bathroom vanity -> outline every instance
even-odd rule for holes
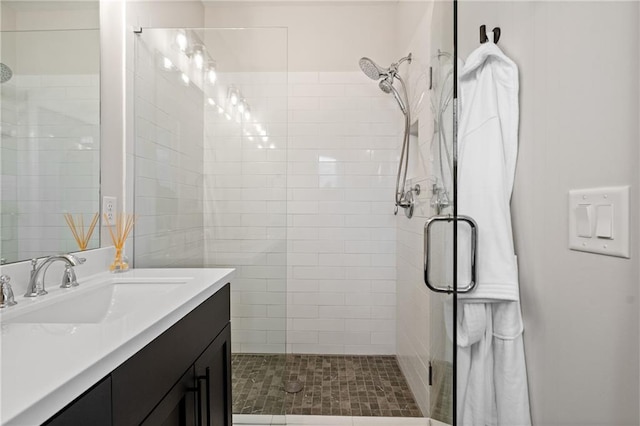
[[[12,313],[5,311],[2,315],[2,425],[59,425],[231,425],[230,310],[229,306],[231,269],[149,269],[132,271],[122,274],[100,274],[71,292],[51,291],[52,300],[41,299]],[[70,312],[73,304],[79,305],[77,312]],[[24,306],[31,301],[22,300]]]

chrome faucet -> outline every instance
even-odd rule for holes
[[[13,291],[9,283],[11,279],[6,275],[2,275],[0,278],[0,291],[1,289],[0,298],[0,308],[3,308],[16,305],[18,303],[14,299]]]
[[[72,274],[73,279],[71,284],[75,283],[77,285],[72,267],[82,264],[86,259],[77,257],[71,254],[61,254],[47,257],[38,264],[36,260],[32,260],[32,265],[33,267],[27,290],[25,297],[34,297],[47,294],[45,287],[45,275],[48,268],[52,263],[59,260],[66,263],[65,273],[63,277],[63,288],[67,288],[69,286],[64,283],[71,281],[67,279]],[[42,277],[39,283],[38,280],[39,276],[42,271]]]

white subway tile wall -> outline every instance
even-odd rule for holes
[[[289,163],[288,218],[289,222],[288,247],[288,351],[296,353],[363,354],[395,354],[395,222],[393,214],[393,199],[397,161],[398,134],[401,115],[393,99],[380,91],[376,84],[360,72],[298,72],[290,74],[289,83]]]
[[[68,74],[32,75],[14,74],[13,78],[2,85],[2,120],[1,169],[2,257],[8,261],[44,256],[52,253],[77,251],[78,246],[64,219],[63,213],[84,214],[85,227],[99,210],[100,124],[100,78],[98,74]],[[89,242],[89,247],[98,247],[99,235],[96,231]]]
[[[150,31],[150,37],[137,39],[135,75],[135,212],[137,216],[134,244],[135,267],[202,267],[204,254],[203,181],[203,155],[204,97],[202,91],[192,83],[185,85],[176,70],[164,70],[159,68],[154,43],[154,33]]]
[[[230,266],[238,269],[231,289],[232,351],[248,353],[285,353],[286,306],[287,190],[287,112],[286,72],[219,72],[216,84],[220,87],[235,87],[250,105],[251,116],[247,118],[232,106],[228,92],[213,93],[205,108],[204,188],[205,202],[206,264],[212,266]]]
[[[214,107],[206,114],[207,140],[205,152],[207,263],[226,263],[238,265],[239,271],[232,293],[233,350],[239,352],[278,352],[284,350],[285,333],[288,353],[395,354],[395,221],[393,215],[393,196],[397,160],[398,124],[401,116],[393,100],[380,91],[374,83],[359,72],[295,72],[288,75],[273,73],[229,73],[220,77],[222,81],[234,82],[245,96],[268,134],[268,141],[263,140],[248,123],[229,120]]]

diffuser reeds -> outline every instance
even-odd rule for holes
[[[118,272],[126,271],[129,266],[123,259],[122,251],[127,238],[133,227],[135,220],[135,215],[120,213],[115,216],[115,224],[112,224],[106,214],[104,216],[113,244],[116,250],[115,258],[110,267],[111,271]]]
[[[80,251],[86,250],[96,225],[99,217],[98,213],[95,213],[90,224],[88,229],[85,231],[83,216],[82,214],[79,214],[77,219],[74,219],[73,215],[69,213],[64,213],[65,220],[71,231],[78,245]]]

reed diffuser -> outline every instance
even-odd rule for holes
[[[69,213],[64,213],[65,220],[71,231],[78,245],[80,251],[86,250],[96,225],[99,217],[98,213],[94,214],[91,222],[88,229],[85,231],[84,223],[82,214],[79,214],[77,219],[74,219],[73,215]]]
[[[123,260],[123,251],[126,240],[133,227],[135,220],[135,215],[121,213],[116,215],[116,219],[115,224],[111,224],[107,215],[105,213],[104,218],[108,227],[111,238],[116,250],[114,261],[110,266],[110,270],[113,272],[123,272],[129,269],[128,263]]]

